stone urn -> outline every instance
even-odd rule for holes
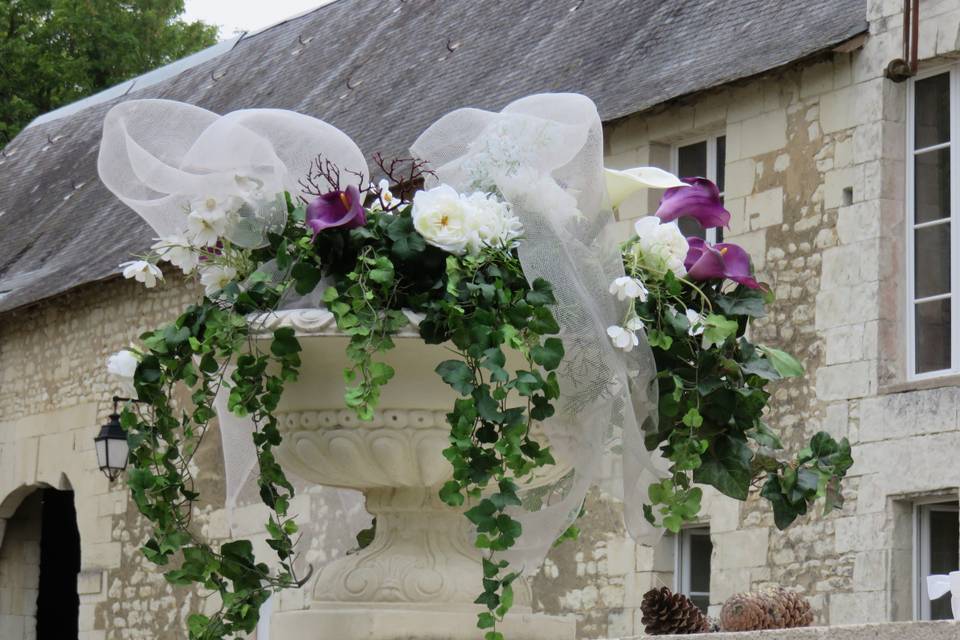
[[[281,311],[259,320],[258,331],[268,335],[279,326],[293,327],[303,347],[301,372],[297,382],[286,386],[278,412],[283,438],[276,455],[286,470],[306,480],[328,486],[361,490],[368,512],[376,518],[376,534],[370,546],[325,565],[312,584],[312,602],[307,610],[274,613],[270,636],[276,640],[482,640],[484,632],[474,626],[480,606],[472,603],[482,589],[481,554],[473,545],[471,525],[459,509],[448,507],[438,497],[439,487],[451,477],[451,466],[441,453],[448,443],[448,427],[445,417],[457,395],[435,374],[435,366],[452,355],[443,345],[427,345],[420,339],[411,313],[411,325],[395,337],[396,348],[381,358],[396,369],[396,376],[383,388],[378,410],[372,422],[361,422],[343,402],[346,337],[338,333],[332,314],[324,309]],[[529,584],[519,579],[515,584],[515,606],[499,628],[510,640],[574,640],[574,618],[533,614]],[[561,461],[539,480],[554,479],[565,470]]]

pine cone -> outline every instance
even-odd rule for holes
[[[813,617],[809,602],[799,594],[778,587],[761,592],[735,594],[725,602],[721,611],[721,628],[725,631],[741,631],[784,628],[808,626],[812,623]]]
[[[708,632],[710,628],[708,620],[696,605],[685,596],[679,593],[673,594],[669,588],[663,587],[659,589],[652,589],[645,594],[641,605],[642,617],[642,622],[645,626],[645,631],[648,635],[687,634]]]
[[[784,611],[784,628],[799,627],[809,626],[813,621],[813,614],[810,603],[800,594],[779,587],[773,592],[783,605]]]

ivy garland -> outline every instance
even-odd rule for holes
[[[154,526],[142,552],[161,567],[182,560],[163,575],[174,585],[197,584],[220,595],[220,608],[210,615],[192,614],[187,621],[191,640],[210,640],[247,634],[256,627],[260,607],[274,590],[302,586],[311,576],[298,576],[293,563],[297,525],[289,511],[294,489],[273,454],[281,439],[274,414],[286,383],[298,378],[300,345],[291,328],[276,329],[269,341],[258,335],[250,318],[276,310],[288,294],[308,295],[326,281],[323,297],[341,332],[349,336],[346,404],[362,419],[372,418],[382,388],[396,372],[377,357],[393,347],[393,335],[408,324],[405,308],[423,315],[418,331],[426,344],[451,344],[457,357],[442,362],[435,371],[459,396],[449,414],[450,444],[442,453],[452,466],[454,477],[440,488],[440,498],[451,507],[462,507],[477,533],[475,543],[484,555],[478,624],[487,640],[504,640],[496,626],[511,608],[517,574],[501,556],[523,533],[508,509],[520,505],[519,486],[539,468],[554,463],[550,450],[533,437],[533,424],[551,417],[561,392],[556,373],[564,355],[550,282],[526,280],[513,242],[488,244],[475,252],[454,253],[427,242],[416,227],[411,205],[392,196],[385,186],[341,191],[336,169],[317,161],[308,182],[322,176],[335,192],[314,194],[355,212],[351,197],[366,198],[357,223],[330,225],[312,234],[309,207],[287,198],[287,225],[258,250],[240,249],[221,237],[215,247],[199,248],[200,271],[205,261],[230,270],[222,288],[215,288],[172,323],[141,335],[133,384],[142,405],[125,407],[121,419],[131,446],[128,480],[137,508]],[[640,286],[624,326],[645,327],[656,357],[660,392],[659,427],[645,436],[648,450],[659,449],[671,464],[671,477],[649,487],[648,519],[675,531],[698,514],[702,492],[694,483],[707,484],[744,501],[752,485],[765,478],[761,494],[772,503],[777,526],[784,527],[823,495],[831,507],[839,501],[839,481],[851,464],[848,444],[819,433],[793,461],[779,458],[780,441],[760,418],[769,398],[768,381],[800,373],[798,364],[783,351],[752,345],[745,336],[750,320],[764,315],[765,293],[741,285],[732,290],[721,279],[697,284],[644,257],[635,240],[623,247],[627,274]],[[251,541],[238,539],[215,547],[191,528],[192,510],[199,500],[190,464],[215,414],[212,403],[227,376],[230,412],[253,420],[260,497],[269,510],[267,543],[280,559],[275,571],[254,558]],[[406,183],[415,183],[423,167],[414,163]],[[190,390],[189,402],[177,402],[181,389]],[[510,353],[522,367],[508,367]],[[560,539],[576,536],[573,526]]]

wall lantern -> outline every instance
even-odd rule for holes
[[[107,423],[102,426],[98,435],[94,438],[96,454],[99,468],[112,483],[128,465],[129,448],[126,433],[121,425],[119,419],[118,402],[134,402],[138,400],[115,396],[112,399],[114,407]]]

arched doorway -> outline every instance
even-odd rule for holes
[[[77,579],[80,567],[80,543],[73,492],[43,487],[36,487],[27,491],[11,517],[7,520],[0,550],[0,587],[8,591],[8,596],[0,600],[0,636],[5,640],[75,640],[78,636],[79,597],[77,591]]]

